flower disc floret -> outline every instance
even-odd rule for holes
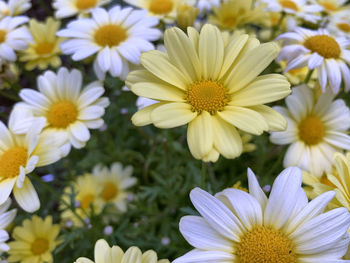
[[[5,30],[0,30],[0,43],[1,43],[5,42],[7,33]]]
[[[31,250],[34,255],[40,255],[46,252],[49,248],[49,241],[47,239],[43,238],[38,238],[32,243],[31,248]]]
[[[152,0],[152,3],[151,1],[149,9],[152,13],[157,14],[166,14],[173,10],[173,4],[172,0]]]
[[[325,128],[323,123],[318,116],[309,116],[299,123],[299,136],[302,141],[304,141],[305,144],[310,145],[314,145],[318,144],[323,140],[325,132]]]
[[[96,43],[101,46],[107,46],[112,47],[117,46],[122,42],[127,39],[127,31],[123,28],[121,26],[117,25],[109,24],[111,25],[105,25],[101,27],[96,31],[94,36],[95,38]]]
[[[76,3],[76,7],[81,10],[84,10],[92,8],[96,6],[97,4],[97,0],[77,0]]]
[[[317,53],[325,58],[334,58],[336,59],[340,57],[341,51],[340,47],[336,40],[333,38],[327,35],[316,35],[311,37],[310,37],[304,42],[304,46],[312,51]]]
[[[13,178],[19,175],[20,170],[20,166],[25,167],[27,160],[28,153],[26,148],[18,146],[9,149],[3,153],[1,157],[0,158],[0,178]]]
[[[294,1],[288,0],[280,0],[279,2],[282,7],[285,8],[292,9],[290,10],[298,11],[298,7],[295,3]]]
[[[47,115],[47,119],[51,126],[52,126],[56,128],[65,128],[69,126],[72,123],[76,121],[78,114],[77,108],[76,107],[72,102],[66,101],[62,101],[52,105]]]

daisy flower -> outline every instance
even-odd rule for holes
[[[266,19],[266,15],[263,11],[263,6],[261,5],[255,6],[252,0],[227,0],[229,1],[222,2],[220,6],[217,7],[213,7],[213,14],[209,16],[208,20],[209,22],[218,26],[223,29],[227,30],[231,30],[249,23],[259,23]]]
[[[89,218],[89,213],[91,213],[91,207],[92,205],[96,214],[100,213],[102,208],[100,198],[100,194],[102,190],[102,187],[99,183],[97,178],[91,174],[84,174],[86,175],[79,176],[75,182],[65,188],[62,198],[65,201],[60,204],[60,209],[62,210],[61,217],[64,222],[71,221],[76,226],[82,226],[81,218],[85,220]],[[75,210],[76,214],[71,211],[69,208],[67,210],[66,204],[74,205],[76,208]],[[76,204],[71,204],[73,194],[75,194],[74,200]],[[79,218],[75,215],[78,214]]]
[[[144,108],[132,116],[133,125],[141,126],[153,123],[157,128],[172,128],[188,124],[187,141],[192,155],[197,159],[216,162],[220,153],[226,158],[234,158],[240,155],[242,151],[242,140],[236,128],[252,134],[259,135],[268,130],[284,130],[286,126],[286,121],[280,114],[263,104],[278,100],[290,94],[290,85],[284,76],[277,74],[270,74],[257,77],[271,62],[277,56],[279,49],[275,43],[268,43],[260,45],[259,41],[246,35],[237,34],[231,38],[225,47],[221,32],[215,26],[207,24],[202,29],[200,34],[193,28],[188,29],[188,36],[178,28],[167,29],[164,37],[167,54],[158,50],[142,53],[141,62],[145,69],[133,71],[127,76],[126,86],[137,95],[160,101],[155,104]]]
[[[25,12],[31,8],[31,1],[29,0],[10,0],[7,2],[6,2],[2,0],[0,2],[0,18],[2,18],[6,16],[17,16],[24,13]]]
[[[28,71],[32,70],[36,67],[42,70],[47,68],[49,66],[56,68],[61,65],[61,59],[59,58],[60,50],[59,45],[62,39],[56,37],[56,33],[60,26],[60,22],[53,19],[54,18],[48,17],[45,22],[39,22],[35,19],[31,19],[29,23],[29,30],[33,37],[33,42],[29,44],[28,48],[22,51],[20,57],[20,61],[27,62],[25,67]]]
[[[179,227],[183,236],[195,249],[177,259],[172,263],[190,263],[211,262],[222,263],[226,262],[241,263],[264,262],[298,262],[303,263],[326,262],[348,262],[340,260],[346,252],[349,242],[349,237],[347,230],[350,225],[350,215],[345,208],[338,208],[325,213],[324,210],[328,203],[334,196],[335,192],[326,192],[309,203],[301,186],[302,180],[301,170],[293,166],[284,170],[275,180],[268,199],[260,187],[254,174],[248,169],[249,193],[237,189],[229,188],[213,196],[197,187],[191,191],[190,197],[193,204],[201,216],[186,216],[181,219]]]
[[[104,79],[105,72],[109,72],[114,77],[119,77],[124,78],[129,71],[129,64],[139,64],[141,52],[152,50],[155,46],[150,42],[158,39],[161,34],[160,30],[153,27],[158,24],[158,20],[152,17],[148,17],[146,11],[138,10],[133,10],[131,7],[123,8],[116,6],[108,11],[101,8],[93,9],[91,18],[81,19],[68,23],[67,28],[58,32],[58,36],[70,38],[61,44],[61,49],[64,54],[72,54],[72,59],[76,61],[82,60],[92,55],[97,53],[94,63],[94,70],[99,79]]]
[[[323,7],[319,5],[315,4],[309,4],[307,0],[263,0],[267,5],[268,3],[268,9],[274,12],[283,12],[296,16],[312,23],[316,23],[317,21],[321,19],[321,18],[320,14],[315,14],[322,11]]]
[[[105,166],[99,165],[95,166],[93,170],[93,174],[101,187],[101,191],[99,195],[103,204],[112,204],[116,207],[119,212],[125,212],[127,207],[127,198],[131,193],[126,190],[135,185],[137,181],[137,178],[131,176],[133,172],[132,166],[128,166],[124,168],[121,163],[113,163],[109,169]]]
[[[304,170],[311,172],[314,175],[320,177],[323,172],[331,172],[334,151],[350,150],[350,137],[346,132],[350,127],[350,110],[346,105],[344,101],[340,99],[333,101],[334,95],[329,91],[325,92],[317,99],[309,87],[303,85],[293,89],[293,94],[286,98],[286,102],[287,108],[277,106],[273,108],[278,111],[287,119],[288,123],[287,129],[282,132],[272,132],[270,138],[273,143],[282,145],[291,144],[286,153],[284,160],[284,167],[297,166]]]
[[[327,29],[333,34],[338,36],[347,37],[349,36],[350,32],[350,19],[348,15],[349,14],[341,16],[336,16],[331,18],[328,25],[327,24]]]
[[[26,49],[28,44],[32,39],[30,32],[23,26],[19,26],[29,21],[28,17],[22,16],[18,16],[16,17],[5,17],[0,20],[0,58],[9,61],[16,61],[17,57],[15,51],[18,51]]]
[[[15,218],[17,210],[13,209],[9,211],[7,211],[11,204],[11,200],[12,199],[8,198],[5,203],[3,203],[0,207],[0,254],[1,256],[2,252],[7,251],[9,250],[9,246],[5,243],[9,238],[9,236],[5,228],[9,226]]]
[[[144,253],[137,247],[131,247],[124,253],[122,249],[118,246],[109,247],[108,243],[105,240],[101,239],[96,242],[94,251],[95,263],[113,263],[117,262],[130,263],[170,263],[169,260],[159,260],[155,251],[149,250]],[[74,263],[94,263],[94,261],[84,257],[79,257]]]
[[[27,212],[33,212],[39,209],[40,203],[38,196],[34,188],[26,174],[30,173],[37,167],[45,166],[53,163],[57,161],[61,158],[61,154],[60,147],[63,142],[61,138],[53,136],[45,132],[41,132],[44,125],[45,120],[41,118],[37,118],[29,125],[27,120],[23,118],[22,108],[18,107],[12,111],[9,120],[9,129],[0,121],[0,204],[5,203],[12,191],[18,204]],[[19,132],[25,132],[20,135]]]
[[[349,12],[349,8],[350,8],[346,3],[347,3],[347,0],[315,0],[317,4],[321,5],[324,9],[323,11],[324,11],[328,14],[334,16],[332,15],[336,15],[340,12]]]
[[[124,0],[124,2],[137,7],[143,9],[147,10],[148,14],[163,20],[164,22],[168,23],[172,23],[175,19],[178,6],[182,4],[183,0]],[[188,0],[188,4],[191,4],[192,0]]]
[[[111,2],[111,0],[54,0],[53,4],[52,5],[55,10],[55,17],[59,19],[65,18],[77,15],[84,16],[88,15],[94,9],[100,6],[107,4]]]
[[[38,78],[38,91],[31,89],[22,89],[19,94],[23,101],[20,105],[26,107],[32,111],[35,117],[43,117],[45,120],[45,131],[52,134],[66,138],[65,151],[65,155],[69,153],[71,145],[76,148],[83,148],[90,137],[89,129],[98,129],[105,123],[101,117],[104,115],[105,109],[109,104],[109,100],[105,97],[101,97],[105,91],[100,82],[94,82],[90,84],[82,89],[82,76],[81,72],[75,69],[69,72],[66,68],[60,68],[57,74],[51,71],[47,71]]]
[[[14,241],[9,243],[10,249],[8,252],[9,253],[8,262],[18,262],[23,263],[27,262],[46,263],[53,263],[53,258],[52,253],[55,248],[62,242],[58,240],[58,236],[60,231],[60,226],[52,223],[52,216],[48,216],[44,219],[43,219],[35,215],[30,219],[25,219],[22,224],[22,226],[15,227],[12,234]]]
[[[350,40],[345,38],[331,36],[325,29],[321,29],[314,31],[303,28],[295,28],[293,32],[288,32],[281,35],[276,39],[283,40],[283,47],[276,61],[283,60],[287,60],[287,65],[284,72],[294,69],[303,67],[307,65],[310,71],[316,69],[318,76],[318,80],[324,93],[327,85],[328,84],[336,95],[338,93],[341,85],[342,79],[344,79],[345,87],[346,92],[350,90],[350,71],[347,64],[350,64],[350,50],[346,48],[350,45]]]

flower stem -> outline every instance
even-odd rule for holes
[[[206,189],[206,185],[207,169],[207,164],[204,162],[202,162],[202,167],[201,171],[202,177],[201,184],[201,188],[205,190]]]
[[[314,70],[314,69],[310,70],[309,70],[305,78],[304,83],[304,84],[308,84],[309,81]]]

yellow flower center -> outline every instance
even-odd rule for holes
[[[32,243],[31,250],[34,255],[40,255],[45,253],[49,248],[49,243],[47,239],[43,238],[36,238],[34,242]]]
[[[338,23],[337,26],[339,29],[345,32],[349,33],[350,31],[350,24],[346,23]]]
[[[325,3],[320,3],[320,5],[322,5],[326,10],[331,11],[336,11],[337,9],[337,8],[333,3],[327,2],[323,2]]]
[[[41,42],[43,43],[39,43],[35,48],[36,53],[40,55],[43,55],[48,54],[52,52],[54,48],[54,45],[52,43],[48,42]]]
[[[25,167],[26,165],[28,154],[27,150],[23,147],[17,146],[18,147],[13,147],[4,152],[0,158],[0,177],[5,178],[12,178],[18,176],[20,171],[20,166],[21,166]]]
[[[290,0],[280,0],[279,2],[282,7],[285,8],[292,9],[290,10],[298,11],[298,6],[295,4],[296,3]]]
[[[1,30],[0,28],[0,43],[1,43],[5,42],[7,33],[5,30]]]
[[[192,110],[199,112],[206,111],[214,115],[217,111],[223,110],[224,106],[226,106],[229,101],[228,96],[224,87],[221,83],[214,81],[208,80],[204,80],[195,83],[191,85],[187,92],[186,97],[187,102],[192,106]]]
[[[310,145],[315,145],[321,142],[323,138],[325,133],[325,129],[324,125],[320,119],[318,117],[314,116],[309,116],[304,119],[304,120],[300,122],[299,127],[299,137],[305,144]]]
[[[328,178],[326,174],[323,174],[320,180],[321,183],[328,186],[335,188],[337,187],[328,179]]]
[[[76,3],[76,8],[80,10],[84,10],[95,7],[97,3],[97,0],[77,0]]]
[[[150,5],[149,8],[150,11],[155,14],[166,14],[173,10],[173,1],[171,0],[153,0]]]
[[[72,103],[68,101],[62,101],[52,105],[47,115],[47,119],[51,126],[55,127],[56,128],[65,128],[70,124],[76,121],[78,113],[76,106]]]
[[[114,182],[107,182],[104,187],[103,192],[102,190],[101,196],[105,201],[109,201],[113,199],[117,196],[118,192],[118,189]]]
[[[82,207],[85,211],[86,210],[90,208],[90,204],[94,201],[95,197],[94,194],[88,194],[84,195],[81,199],[80,203],[81,209]]]
[[[223,24],[226,26],[231,27],[235,25],[236,25],[237,20],[236,17],[226,17],[225,19],[224,17]]]
[[[94,37],[97,44],[104,47],[107,46],[111,47],[116,46],[117,46],[122,42],[127,39],[127,33],[125,29],[118,25],[114,25],[110,24],[111,25],[105,25],[99,28],[95,33]]]
[[[325,58],[339,58],[341,51],[339,44],[337,43],[335,39],[327,35],[317,35],[310,37],[304,42],[304,46],[313,52],[317,52],[317,53]]]
[[[281,263],[296,263],[297,259],[295,255],[294,248],[292,241],[282,233],[280,231],[270,228],[262,226],[254,228],[248,232],[243,235],[237,249],[236,255],[237,255],[239,263]]]

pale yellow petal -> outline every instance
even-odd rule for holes
[[[197,54],[199,53],[198,48],[199,39],[199,35],[198,31],[194,28],[192,27],[188,27],[187,31],[189,38],[191,41],[195,49]]]
[[[154,125],[159,128],[172,128],[184,125],[188,123],[194,119],[197,115],[197,113],[191,110],[191,105],[184,103],[179,103],[175,102],[173,103],[166,103],[163,105],[158,107],[152,111],[151,115],[151,119]]]
[[[251,109],[257,112],[263,116],[269,127],[270,132],[271,131],[283,131],[285,130],[287,126],[287,122],[283,115],[281,114],[277,111],[267,106],[263,105],[257,105],[255,106],[248,107]]]
[[[226,106],[223,111],[217,113],[222,119],[241,130],[255,135],[259,135],[268,130],[268,125],[262,115],[257,112],[247,108],[232,106]]]
[[[165,103],[157,103],[149,106],[145,107],[134,114],[131,119],[132,123],[136,126],[144,126],[152,123],[151,116],[151,112],[158,107],[164,104]]]
[[[130,247],[125,253],[121,263],[141,263],[142,255],[142,254],[139,248],[135,247]]]
[[[220,155],[220,154],[215,148],[214,146],[211,151],[205,156],[202,159],[202,161],[207,162],[216,162],[218,159]]]
[[[156,252],[152,250],[149,250],[145,252],[142,256],[142,263],[157,263],[158,260]]]
[[[214,138],[213,129],[212,117],[208,112],[204,111],[197,116],[194,120],[189,123],[187,133],[187,140],[190,151],[196,159],[203,159],[212,150]]]
[[[139,96],[148,98],[161,101],[169,101],[184,102],[185,100],[185,93],[181,90],[172,86],[168,85],[164,85],[159,83],[153,82],[143,82],[135,84],[131,87],[131,89],[135,94]]]

